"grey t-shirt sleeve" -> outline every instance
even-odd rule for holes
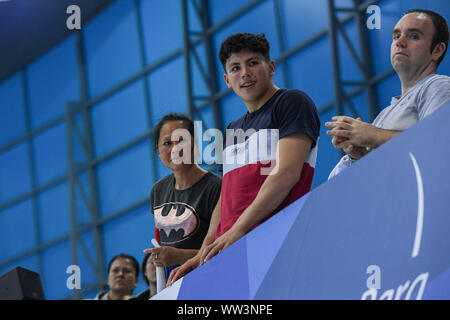
[[[438,109],[450,100],[450,77],[442,76],[432,78],[428,84],[422,88],[421,92],[418,96],[418,102],[417,107],[420,121]]]

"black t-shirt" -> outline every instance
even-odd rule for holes
[[[200,248],[207,233],[212,213],[217,202],[220,196],[221,188],[221,178],[213,173],[207,172],[199,181],[189,188],[184,190],[179,190],[175,189],[175,179],[173,174],[167,176],[163,178],[154,185],[151,191],[151,210],[155,217],[155,227],[159,229],[160,243],[163,246],[170,246],[185,249],[198,249]]]

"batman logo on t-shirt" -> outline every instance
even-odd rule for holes
[[[160,237],[160,242],[165,245],[172,244],[182,241],[192,236],[198,227],[199,221],[195,209],[187,204],[179,202],[169,202],[154,208],[155,222],[155,227],[159,229]]]

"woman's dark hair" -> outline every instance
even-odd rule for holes
[[[151,253],[147,253],[144,258],[142,263],[141,267],[143,278],[145,282],[148,286],[150,285],[148,280],[145,274],[146,270],[146,266],[147,262],[151,256],[152,255]]]
[[[154,132],[154,137],[155,149],[158,150],[158,145],[160,134],[160,132],[164,124],[165,124],[172,121],[180,121],[182,122],[184,127],[188,130],[191,135],[192,139],[194,136],[194,122],[187,116],[183,114],[174,113],[170,113],[170,114],[165,115],[157,125]]]
[[[232,54],[241,52],[242,51],[248,51],[256,53],[261,53],[268,62],[270,59],[270,46],[264,34],[241,33],[237,33],[230,36],[222,42],[219,53],[219,58],[225,71],[226,71],[225,65],[227,60]]]
[[[132,263],[133,267],[134,268],[136,277],[138,278],[140,269],[138,261],[132,256],[127,254],[122,253],[113,257],[110,261],[108,267],[108,274],[109,274],[111,267],[114,261],[119,258],[129,259]]]
[[[437,67],[441,63],[446,53],[448,46],[449,36],[449,32],[448,25],[446,21],[442,16],[435,12],[429,10],[421,9],[411,9],[404,14],[417,13],[422,13],[426,15],[432,22],[434,26],[434,33],[432,38],[432,42],[430,52],[433,52],[434,48],[440,43],[443,42],[446,47],[444,53],[440,57],[437,62]]]

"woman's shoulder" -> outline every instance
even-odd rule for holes
[[[150,198],[152,202],[152,207],[153,205],[154,197],[159,194],[163,194],[167,192],[174,184],[174,178],[173,173],[169,175],[164,177],[157,181],[152,187],[150,193]]]
[[[174,179],[174,175],[172,174],[170,174],[160,179],[156,182],[154,184],[151,191],[156,190],[159,188],[166,188],[168,184],[169,185],[173,185]]]
[[[222,178],[218,175],[210,171],[208,171],[205,175],[205,180],[209,181],[208,182],[208,183],[217,184],[221,185],[222,182]]]

